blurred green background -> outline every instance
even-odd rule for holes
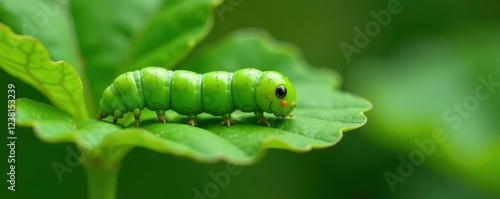
[[[500,92],[500,86],[490,92],[485,88],[481,92],[490,93],[489,97],[474,104],[467,100],[476,94],[476,88],[481,85],[480,76],[500,83],[500,2],[482,0],[438,1],[400,0],[403,11],[392,16],[389,24],[381,29],[359,53],[350,55],[352,62],[348,63],[339,46],[343,42],[354,45],[355,27],[364,30],[367,23],[375,20],[369,11],[387,10],[388,1],[344,0],[300,0],[250,1],[244,0],[231,11],[224,13],[222,18],[216,15],[213,29],[208,36],[187,59],[232,31],[250,27],[264,28],[276,39],[296,44],[302,50],[306,60],[314,66],[332,68],[340,72],[344,78],[343,89],[370,100],[375,108],[366,114],[369,122],[363,127],[346,133],[342,141],[333,147],[301,154],[271,149],[263,160],[252,166],[243,167],[241,173],[231,177],[227,187],[219,189],[216,198],[500,198]],[[214,182],[209,174],[226,170],[226,163],[206,164],[136,148],[124,160],[118,185],[118,198],[195,198],[194,188],[202,191],[207,184]],[[86,198],[85,174],[81,165],[63,175],[64,180],[59,182],[51,166],[54,161],[65,163],[67,143],[53,145],[40,142],[31,131],[31,129],[18,129],[17,158],[17,189],[15,194],[10,193],[3,198]],[[424,156],[422,164],[414,167],[414,171],[401,182],[397,182],[392,190],[384,175],[387,171],[399,175],[400,156],[407,160],[412,152],[421,150],[414,142],[432,138],[432,132],[438,127],[447,138],[444,143],[436,144],[434,152]],[[48,102],[42,95],[32,88],[0,71],[2,78],[2,93],[6,93],[6,83],[16,84],[17,98],[26,97],[39,101]],[[464,114],[454,111],[456,106],[475,106]],[[7,157],[5,147],[0,157]],[[6,181],[2,181],[2,187],[7,187]],[[449,121],[452,116],[457,120]],[[448,117],[443,116],[450,111]]]

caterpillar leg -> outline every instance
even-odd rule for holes
[[[117,110],[116,109],[113,115],[113,123],[117,124],[116,123],[118,120],[119,119],[123,117],[123,113],[121,111]]]
[[[157,119],[156,117],[155,121],[159,121],[159,120],[163,122],[164,123],[168,122],[167,121],[166,117],[165,116],[164,110],[160,109],[156,111],[157,115]]]
[[[97,116],[97,120],[101,120],[105,118],[106,117],[108,116],[106,114],[101,111],[103,110],[100,110]]]
[[[235,124],[235,123],[231,118],[231,116],[228,112],[227,114],[223,114],[222,116],[224,119],[221,124],[222,125],[227,124],[228,128],[231,124]]]
[[[262,111],[255,111],[254,113],[257,118],[258,116],[259,121],[258,119],[258,124],[260,124],[262,122],[268,126],[269,127],[270,127],[270,123],[268,121],[264,116]]]
[[[196,115],[189,115],[188,118],[189,119],[187,123],[192,126],[195,127],[193,126],[198,126],[198,125],[195,120],[196,119]]]
[[[138,108],[134,108],[132,111],[133,114],[135,119],[136,127],[139,127],[140,118],[141,110]]]

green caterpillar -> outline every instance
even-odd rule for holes
[[[173,71],[158,67],[149,67],[125,73],[117,77],[112,84],[105,89],[100,104],[100,110],[96,119],[100,120],[112,115],[114,124],[128,112],[133,112],[137,128],[139,125],[141,110],[145,108],[156,112],[158,121],[166,122],[165,111],[171,109],[179,114],[188,116],[188,124],[196,126],[196,116],[203,112],[216,116],[223,116],[222,126],[226,123],[228,127],[235,122],[231,119],[231,115],[236,109],[246,112],[253,112],[259,118],[258,123],[262,122],[270,127],[269,123],[262,113],[267,112],[283,118],[287,116],[293,117],[291,113],[297,105],[296,91],[287,77],[278,72],[270,71],[263,72],[259,70],[251,68],[242,69],[235,72],[216,71],[203,74],[182,70]]]

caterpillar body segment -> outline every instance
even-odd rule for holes
[[[157,112],[157,120],[165,123],[167,119],[164,114],[169,109],[188,117],[188,124],[196,126],[196,115],[205,112],[215,116],[222,116],[223,120],[221,124],[229,126],[235,122],[231,119],[231,115],[236,109],[245,112],[253,112],[258,117],[259,121],[271,126],[264,116],[263,112],[271,113],[279,117],[291,116],[291,113],[297,105],[295,89],[287,77],[278,72],[270,71],[263,72],[252,68],[246,68],[233,72],[217,71],[201,74],[190,71],[182,70],[173,71],[158,67],[149,67],[126,73],[119,76],[104,90],[102,99],[100,101],[100,109],[97,119],[102,119],[112,115],[115,124],[126,112],[132,112],[136,121],[136,126],[139,126],[141,110],[147,108]]]

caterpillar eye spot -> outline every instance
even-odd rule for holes
[[[275,92],[276,96],[281,99],[285,97],[287,93],[287,91],[285,87],[283,86],[278,86]]]

